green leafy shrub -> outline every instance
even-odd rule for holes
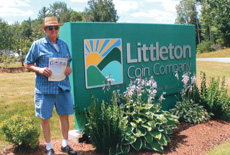
[[[206,109],[202,106],[193,102],[188,100],[183,100],[185,101],[178,101],[175,106],[176,107],[170,110],[174,115],[175,115],[179,117],[179,121],[190,123],[194,123],[195,124],[204,122],[210,119],[210,116]]]
[[[207,87],[206,76],[207,75],[203,72],[201,72],[201,96],[202,100],[201,104],[210,112],[214,114],[213,118],[225,119],[229,120],[230,106],[230,99],[228,96],[227,87],[226,89],[225,81],[225,77],[222,78],[222,82],[221,83],[219,76],[216,80],[214,77],[209,78],[211,79]]]
[[[134,82],[132,80],[127,90],[127,91],[122,94],[119,94],[119,91],[113,91],[113,95],[111,101],[108,103],[102,102],[100,106],[99,102],[95,99],[93,97],[91,102],[86,116],[87,120],[87,124],[85,126],[85,133],[87,134],[96,150],[108,154],[112,155],[119,154],[128,154],[131,148],[138,151],[142,148],[157,151],[163,153],[163,146],[167,146],[170,141],[170,139],[168,135],[173,133],[173,128],[174,130],[177,126],[174,124],[179,123],[178,118],[167,111],[161,110],[161,102],[164,98],[162,94],[158,102],[154,102],[157,91],[156,92],[157,85],[152,76],[150,81],[138,79]],[[107,85],[102,89],[109,91],[110,87]],[[113,80],[107,80],[111,82]]]
[[[161,102],[164,98],[162,93],[159,99],[159,102],[156,102],[155,98],[157,91],[157,85],[156,80],[155,82],[152,76],[148,82],[147,79],[143,80],[142,81],[139,77],[136,81],[132,81],[127,89],[127,91],[120,95],[120,101],[124,108],[125,113],[124,114],[125,119],[123,120],[127,126],[123,132],[121,141],[117,144],[116,148],[111,148],[110,154],[128,154],[131,148],[137,151],[141,149],[146,149],[163,153],[163,146],[167,146],[170,141],[170,139],[168,135],[173,133],[173,128],[174,130],[177,126],[174,124],[179,123],[178,118],[167,111],[161,110]]]
[[[190,123],[195,123],[195,124],[207,121],[208,120],[212,117],[209,116],[213,114],[210,113],[210,115],[205,108],[201,105],[198,104],[202,101],[200,95],[199,90],[196,83],[196,76],[192,76],[190,81],[190,76],[189,78],[190,73],[187,73],[182,76],[182,81],[184,85],[184,86],[181,92],[181,101],[178,101],[175,106],[175,108],[171,109],[170,110],[171,113],[179,117],[179,121]],[[177,76],[179,82],[179,78],[177,74]]]
[[[7,141],[14,144],[15,146],[20,147],[25,147],[34,149],[35,148],[39,145],[39,134],[38,129],[35,125],[34,122],[31,117],[24,117],[17,115],[15,115],[13,116],[7,120],[3,121],[1,124],[1,128],[3,132],[5,135]]]
[[[197,45],[197,53],[201,53],[210,52],[212,51],[211,46],[209,41],[202,41],[201,43]]]
[[[211,47],[216,51],[223,49],[222,48],[221,44],[215,44]]]
[[[122,121],[123,117],[123,111],[121,106],[118,106],[117,101],[116,103],[117,98],[117,94],[115,91],[112,98],[111,103],[105,103],[103,100],[101,104],[93,97],[91,98],[91,102],[89,106],[86,114],[86,118],[87,122],[85,126],[84,132],[89,138],[92,143],[92,144],[96,149],[99,152],[103,152],[107,154],[109,153],[109,149],[113,147],[116,147],[116,144],[121,140],[122,136],[122,130],[126,127],[126,123],[123,124],[121,123],[126,121]]]

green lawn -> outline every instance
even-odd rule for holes
[[[228,49],[225,49],[217,51],[207,53],[197,54],[196,57],[199,58],[206,58],[221,57],[230,57],[230,48],[226,48]]]
[[[40,119],[37,117],[35,117],[34,110],[34,87],[35,83],[34,78],[35,78],[35,74],[31,72],[26,72],[24,73],[6,73],[0,74],[0,107],[0,122],[10,117],[15,114],[17,114],[25,116],[30,116],[34,118],[36,123],[37,123],[38,128],[40,129]],[[51,120],[51,127],[52,139],[57,139],[61,138],[61,133],[59,127],[59,121],[58,116],[54,110],[53,116]],[[0,149],[7,145],[9,144],[4,140],[4,138],[3,133],[0,133]],[[75,126],[74,115],[70,116],[70,129],[74,129],[76,127]],[[43,140],[43,137],[41,133],[40,139]]]
[[[230,141],[224,144],[222,144],[209,151],[206,155],[230,155]]]
[[[230,97],[230,63],[213,62],[207,61],[208,62],[202,61],[198,61],[196,62],[197,64],[197,72],[198,82],[199,84],[200,74],[201,71],[206,73],[206,76],[208,80],[210,77],[214,77],[217,78],[218,76],[222,79],[224,75],[225,77],[226,85],[229,85],[225,87],[228,88],[228,94]]]
[[[21,62],[17,62],[13,63],[10,63],[8,66],[8,68],[19,67],[23,66],[22,65]],[[0,68],[4,66],[2,65],[4,64],[0,63]]]

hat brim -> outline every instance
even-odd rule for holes
[[[38,26],[42,29],[40,30],[43,30],[45,31],[45,27],[52,26],[57,26],[61,27],[64,23],[59,23],[61,24],[52,24],[46,25],[42,25]]]

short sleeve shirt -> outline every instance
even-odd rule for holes
[[[38,40],[33,43],[24,61],[27,64],[34,64],[39,67],[49,67],[49,59],[50,57],[61,58],[68,58],[68,63],[69,65],[72,60],[67,44],[66,43],[66,42],[60,39],[57,39],[57,44],[59,48],[59,52],[56,50],[54,46],[48,38],[47,35],[46,37]],[[38,73],[36,73],[35,82],[35,93],[46,94],[58,94],[59,88],[63,89],[64,91],[66,90],[70,90],[71,88],[68,75],[63,81],[48,81],[47,77]]]

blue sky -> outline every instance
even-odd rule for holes
[[[118,14],[119,18],[118,22],[127,23],[155,23],[174,24],[176,16],[176,11],[175,6],[178,5],[180,0],[113,0],[116,9]],[[66,3],[68,8],[71,8],[76,11],[84,11],[85,8],[88,7],[87,2],[89,0],[0,0],[0,16],[3,20],[8,22],[9,25],[17,21],[20,22],[29,18],[34,19],[38,18],[38,12],[44,7],[48,7],[57,1]]]

